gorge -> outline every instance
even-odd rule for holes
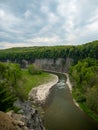
[[[0,80],[1,90],[3,89],[2,82],[3,80],[5,86],[6,84],[5,85],[4,75],[7,79],[11,78],[10,79],[12,83],[12,85],[16,87],[15,83],[16,85],[17,78],[19,78],[18,74],[20,74],[20,69],[16,69],[12,71],[13,65],[9,66],[12,61],[14,64],[19,63],[22,69],[26,68],[30,65],[34,65],[37,69],[47,71],[57,71],[56,75],[60,76],[59,77],[59,80],[57,84],[52,87],[51,90],[50,94],[47,96],[46,101],[42,107],[40,103],[36,104],[43,108],[42,113],[42,119],[44,123],[46,130],[75,130],[80,130],[84,129],[89,130],[94,130],[98,129],[98,123],[95,122],[98,121],[98,90],[98,41],[93,42],[78,46],[64,46],[44,47],[14,48],[2,50],[0,50],[0,60],[1,62],[5,62],[5,64],[8,64],[7,69],[9,68],[11,69],[3,72],[2,67],[3,66],[0,66],[2,75]],[[74,101],[73,100],[73,95],[75,99],[80,104],[86,109],[86,113],[84,113],[81,109],[76,106]],[[66,78],[68,79],[68,75],[58,74],[58,72],[65,73],[69,73],[69,78],[71,81],[73,86],[73,90],[70,85],[69,87],[68,80],[66,83]],[[94,118],[92,119],[86,114],[87,112]],[[9,80],[8,80],[8,84],[10,87],[10,84]],[[37,126],[35,129],[34,128],[32,129],[37,130]],[[20,93],[22,92],[20,88]],[[11,70],[11,75],[10,73]],[[3,73],[5,72],[6,74]],[[81,108],[84,110],[82,107]],[[87,111],[89,110],[90,112]],[[16,78],[15,75],[16,74]]]

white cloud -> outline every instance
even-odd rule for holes
[[[40,37],[29,39],[28,38],[27,42],[32,43],[51,43],[55,42],[59,40],[59,37],[55,36],[53,37]]]
[[[58,16],[54,15],[56,14],[50,13],[49,16],[49,23],[55,24],[54,23],[58,22],[59,19]]]
[[[89,32],[93,32],[97,31],[98,33],[98,21],[96,21],[92,23],[87,25],[87,30],[91,31]]]
[[[29,45],[29,44],[33,46],[36,45],[48,45],[69,44],[74,44],[86,42],[91,40],[98,39],[98,35],[97,37],[98,31],[98,0],[46,0],[37,1],[35,0],[34,1],[30,0],[24,2],[24,0],[17,0],[17,2],[13,2],[13,0],[9,1],[10,0],[3,1],[5,0],[1,0],[0,3],[0,37],[1,37],[0,41],[0,46],[1,46],[3,42],[3,45],[8,46],[14,46]],[[4,44],[6,43],[10,43],[9,44]],[[18,43],[16,44],[13,43]]]
[[[41,8],[41,12],[44,13],[49,13],[49,7],[45,6],[44,4]]]
[[[30,10],[26,10],[26,12],[24,14],[25,18],[27,18],[31,16],[31,14]]]
[[[59,37],[55,37],[57,36],[53,37],[49,37],[51,38],[47,37],[46,38],[44,37],[38,37],[36,38],[28,39],[24,42],[19,43],[21,42],[17,43],[5,42],[1,42],[0,45],[1,48],[0,49],[8,48],[17,47],[21,47],[34,46],[38,46],[42,45],[47,46],[48,45],[53,46],[53,43],[56,44],[54,43],[60,40]],[[47,44],[46,45],[46,43],[47,43]]]
[[[11,31],[12,28],[17,25],[21,23],[20,22],[21,20],[8,11],[6,10],[0,9],[0,28],[4,29],[6,31]],[[13,31],[17,31],[15,29],[15,27]]]
[[[3,19],[5,16],[5,12],[2,10],[0,10],[0,19]]]
[[[1,44],[0,42],[1,46],[0,44],[1,48],[0,49],[10,48],[15,47],[21,47],[32,46],[32,44],[20,43],[14,43],[6,42],[2,42]]]

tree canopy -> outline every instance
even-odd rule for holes
[[[27,47],[13,48],[2,50],[0,50],[0,59],[1,61],[5,61],[9,60],[14,62],[18,62],[19,63],[23,59],[30,61],[31,61],[38,58],[40,59],[43,58],[51,58],[55,59],[58,58],[62,58],[66,59],[66,57],[69,57],[74,59],[74,63],[76,63],[79,61],[77,60],[83,59],[87,57],[98,59],[98,41],[95,41],[81,45],[73,46],[69,45],[71,46],[50,46],[34,47]]]

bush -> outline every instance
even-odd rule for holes
[[[13,106],[14,101],[18,98],[16,97],[22,98],[23,96],[23,90],[19,83],[18,83],[21,78],[21,70],[19,65],[17,64],[8,63],[4,63],[0,62],[0,110],[3,111],[7,111],[15,108]]]
[[[15,95],[13,94],[15,93],[12,93],[8,85],[4,82],[2,83],[0,83],[0,110],[3,111],[7,111],[13,109],[13,103],[16,99]]]
[[[87,94],[87,105],[89,108],[97,113],[98,113],[98,86],[95,86],[90,89],[89,90]]]
[[[30,64],[28,67],[28,69],[29,73],[33,75],[36,74],[41,74],[42,72],[40,69],[33,64]]]
[[[76,101],[79,102],[85,102],[86,101],[86,97],[84,95],[80,95],[78,96]]]

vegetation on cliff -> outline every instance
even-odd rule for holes
[[[5,61],[9,60],[15,62],[22,63],[20,62],[24,59],[32,62],[33,61],[38,58],[40,59],[43,58],[49,58],[47,59],[51,58],[54,59],[58,58],[62,58],[66,59],[66,57],[70,57],[70,58],[74,59],[74,63],[77,63],[78,60],[83,59],[87,57],[98,59],[98,41],[94,41],[83,45],[73,46],[55,46],[49,47],[51,46],[35,47],[30,47],[14,48],[2,50],[0,50],[0,59],[1,61]]]
[[[43,73],[37,74],[39,73],[34,73],[33,75],[30,73],[28,69],[24,70],[21,70],[19,65],[17,64],[8,63],[4,63],[0,62],[0,110],[3,111],[7,111],[13,109],[15,110],[15,107],[13,105],[14,101],[18,98],[17,97],[21,99],[22,100],[26,100],[28,96],[29,91],[34,87],[41,84],[41,83],[49,81],[50,78],[51,80],[51,75],[47,73],[41,72]]]
[[[81,61],[78,61],[78,63],[70,68],[70,71],[71,79],[73,83],[73,94],[77,102],[79,102],[81,107],[87,112],[94,118],[98,121],[98,61],[94,59],[88,58],[85,59]]]
[[[17,90],[18,86],[18,82],[17,82],[21,76],[21,74],[20,69],[18,64],[8,64],[10,63],[5,64],[0,62],[0,110],[5,111],[11,109],[12,109],[13,105],[13,103],[16,99],[16,95],[18,95],[18,88]]]

